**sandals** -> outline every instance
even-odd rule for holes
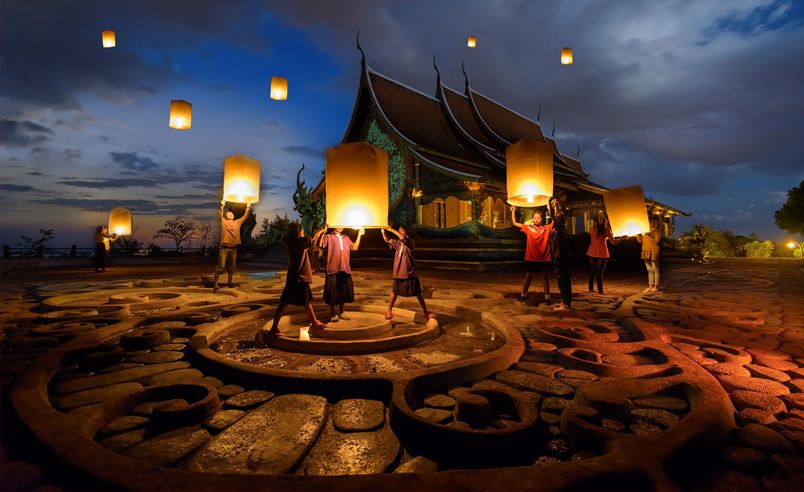
[[[324,323],[319,321],[316,323],[310,323],[309,328],[312,329],[324,329],[328,326]]]
[[[431,311],[426,311],[425,314],[425,319],[433,319],[437,316]]]
[[[384,316],[386,320],[391,320],[393,319],[393,315],[392,315],[391,311],[387,311]]]
[[[273,338],[285,337],[285,333],[278,330],[273,331],[259,330],[255,336],[255,342],[262,347],[266,347],[270,346],[270,340]]]
[[[521,294],[521,293],[516,296],[516,301],[519,302],[526,302],[528,298],[528,294]]]

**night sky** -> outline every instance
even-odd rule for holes
[[[163,220],[180,214],[204,221],[215,217],[224,157],[241,152],[263,163],[262,201],[255,207],[259,219],[291,211],[296,170],[305,162],[308,186],[320,180],[325,148],[339,143],[349,122],[360,75],[360,57],[353,40],[358,29],[371,68],[431,95],[435,88],[434,53],[445,83],[463,92],[462,60],[474,89],[531,118],[540,104],[542,128],[547,135],[556,121],[556,139],[562,152],[573,155],[580,144],[582,164],[592,181],[612,187],[639,184],[655,199],[693,213],[692,219],[679,220],[677,229],[687,229],[694,221],[779,241],[787,236],[774,225],[772,216],[804,174],[804,2],[747,0],[638,2],[632,1],[287,1],[155,0],[151,1],[3,0],[0,4],[0,243],[15,245],[20,234],[35,235],[40,227],[56,229],[53,246],[90,245],[93,226],[106,222],[110,207],[129,207],[135,216],[136,238],[147,243]],[[168,129],[169,100],[182,98],[193,103],[192,131]],[[268,99],[269,78],[276,75],[289,78],[289,99],[281,102]],[[116,30],[117,48],[101,49],[101,30]],[[574,49],[575,65],[561,66],[558,59],[563,45]],[[466,48],[468,35],[478,36],[477,49]]]

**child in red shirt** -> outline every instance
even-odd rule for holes
[[[511,206],[512,224],[526,234],[525,269],[526,273],[521,294],[517,296],[517,300],[523,302],[527,299],[529,287],[534,273],[541,273],[543,277],[544,293],[546,303],[551,305],[550,294],[549,273],[553,268],[552,255],[550,249],[550,238],[553,231],[553,224],[543,225],[543,216],[541,211],[534,211],[532,215],[533,224],[521,224],[516,221],[516,207]]]

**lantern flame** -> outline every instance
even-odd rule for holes
[[[183,100],[171,100],[170,105],[169,127],[178,130],[187,130],[191,129],[192,111],[192,104]]]
[[[115,31],[111,30],[102,31],[102,48],[114,48],[116,45],[116,38]]]
[[[553,151],[551,146],[545,142],[527,139],[523,139],[507,147],[506,152],[506,172],[508,197],[507,202],[511,205],[522,207],[538,207],[546,204],[553,192]]]
[[[644,234],[650,232],[650,223],[641,186],[633,186],[608,191],[603,195],[604,203],[609,220],[613,235],[618,236]]]
[[[276,76],[271,78],[270,98],[274,100],[286,100],[288,96],[288,82],[286,78]]]
[[[224,159],[224,187],[223,196],[226,201],[241,203],[255,203],[259,201],[260,172],[260,161],[252,159],[242,154],[238,154]]]
[[[326,150],[326,222],[332,227],[349,227],[353,228],[384,227],[388,224],[388,157],[386,152],[365,142],[357,142],[339,145]]]
[[[796,243],[792,242],[788,242],[787,245],[788,248],[792,249],[796,247]]]
[[[477,38],[474,36],[469,36],[467,42],[467,46],[471,48],[475,48],[477,43]]]

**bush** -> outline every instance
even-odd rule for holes
[[[774,251],[774,242],[767,240],[765,241],[752,241],[748,243],[744,246],[746,255],[748,257],[759,257],[764,258],[772,256]]]

